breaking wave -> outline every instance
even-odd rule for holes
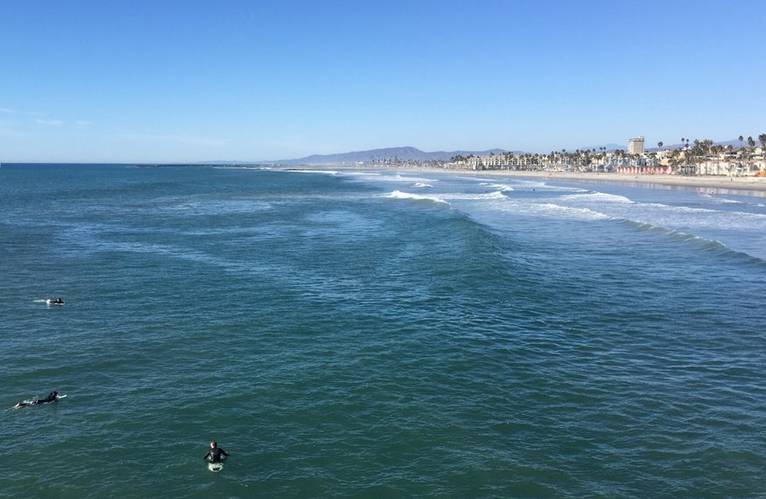
[[[562,200],[575,201],[601,202],[604,203],[620,203],[631,204],[635,202],[624,196],[598,192],[587,192],[585,193],[579,193],[566,195],[561,197]]]
[[[386,196],[388,198],[399,199],[403,199],[434,202],[436,203],[449,204],[447,201],[437,196],[422,195],[395,190]]]
[[[429,183],[438,182],[438,180],[424,177],[404,176],[399,174],[393,175],[387,175],[383,174],[385,175],[380,175],[374,179],[375,181],[396,182],[416,182]]]
[[[693,244],[704,250],[720,255],[733,257],[760,265],[766,265],[766,260],[746,252],[735,250],[719,240],[705,237],[690,233],[682,230],[674,229],[654,224],[626,219],[619,219],[618,222],[637,228],[638,230],[651,232],[663,235],[675,240]]]
[[[608,220],[613,218],[605,214],[588,208],[580,208],[560,205],[553,203],[541,203],[532,205],[538,207],[534,211],[540,214],[552,215],[580,220]]]
[[[321,174],[333,175],[337,175],[340,173],[335,170],[322,170],[300,169],[287,169],[289,170],[283,170],[287,172],[298,173]]]
[[[583,207],[574,207],[552,203],[520,202],[511,200],[504,196],[507,202],[494,204],[493,208],[502,211],[511,212],[515,214],[568,220],[587,221],[593,221],[610,220],[613,218],[608,215],[592,209]]]
[[[469,194],[449,194],[443,195],[446,199],[457,200],[507,200],[508,198],[502,193],[505,191],[494,191],[489,193]]]
[[[509,192],[515,190],[511,186],[507,184],[482,182],[480,185],[496,189],[498,189],[503,192]]]
[[[262,171],[273,170],[273,167],[263,167],[243,166],[214,166],[213,169],[232,170],[251,170]]]

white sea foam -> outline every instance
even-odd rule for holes
[[[268,171],[275,169],[271,167],[259,166],[214,166],[213,169],[232,170],[240,170],[263,171]]]
[[[579,193],[562,196],[561,200],[574,201],[581,201],[605,203],[620,203],[633,204],[632,200],[624,196],[598,192],[594,192],[590,193]]]
[[[497,191],[493,191],[488,193],[484,193],[472,195],[466,195],[458,199],[479,200],[487,200],[508,199],[503,192],[507,192],[503,190],[499,190]]]
[[[482,200],[489,200],[508,199],[503,193],[502,191],[494,191],[487,193],[478,193],[474,194],[468,193],[442,193],[438,195],[443,199],[448,200],[459,200],[463,201]]]
[[[433,187],[432,185],[424,182],[416,182],[414,185],[414,187],[425,188],[429,188]]]
[[[492,183],[482,182],[480,185],[488,187],[495,189],[499,189],[501,191],[505,192],[509,192],[515,190],[511,186],[507,184],[497,183]]]
[[[424,201],[429,201],[438,203],[449,204],[447,201],[439,197],[435,196],[422,195],[395,190],[387,195],[388,198],[401,199],[417,200]]]
[[[374,180],[378,181],[395,182],[420,182],[427,183],[438,182],[437,179],[409,176],[405,176],[399,174],[395,175],[381,175]]]
[[[598,212],[602,213],[611,219],[650,225],[670,230],[686,231],[707,239],[719,238],[723,234],[737,231],[753,240],[764,241],[763,236],[766,232],[766,214],[740,211],[718,210],[714,209],[656,203],[624,202],[606,202],[597,204],[576,205],[577,208],[586,206],[592,208],[597,206]],[[756,245],[761,243],[752,243]]]
[[[570,187],[551,185],[543,181],[515,179],[515,178],[511,181],[516,187],[520,188],[537,190],[548,191],[580,192],[584,193],[589,191],[585,189],[574,187]]]
[[[653,207],[657,208],[666,209],[683,213],[714,213],[718,211],[718,210],[709,209],[705,208],[696,208],[692,207],[682,206],[669,205],[661,203],[642,203],[641,206]]]
[[[503,202],[497,202],[496,198],[484,198],[488,201],[480,205],[491,210],[497,210],[521,215],[568,220],[591,221],[608,220],[613,218],[606,214],[589,208],[568,206],[547,202],[536,202],[522,201],[511,199],[499,192],[503,199]]]
[[[723,204],[751,204],[744,201],[738,200],[720,197],[716,197],[710,193],[704,192],[699,195],[716,203]]]
[[[714,219],[726,219],[731,220],[723,224],[722,227],[737,223],[743,221],[757,222],[762,223],[766,220],[766,214],[743,211],[737,211],[721,210],[706,208],[701,208],[685,206],[669,205],[661,203],[640,203],[636,206],[653,208],[663,212],[670,213],[692,215],[701,215],[699,216],[686,218],[690,223],[694,223]]]
[[[479,199],[507,199],[507,195],[506,197],[504,193],[509,191],[505,189],[500,190],[482,194],[479,195]]]
[[[301,169],[292,169],[288,170],[284,170],[287,172],[298,173],[319,174],[336,175],[340,172],[333,170],[321,170]]]
[[[554,203],[541,203],[532,205],[530,205],[536,207],[527,211],[537,211],[539,214],[548,215],[564,218],[580,220],[606,220],[612,218],[608,215],[588,208],[579,208],[559,205]]]

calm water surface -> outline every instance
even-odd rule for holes
[[[766,492],[766,198],[745,194],[598,183],[541,181],[389,172],[322,173],[219,168],[29,167],[4,165],[0,171],[0,422],[5,449],[0,458],[0,495],[66,497],[507,497],[762,497]],[[222,474],[209,473],[201,458],[213,437],[232,455]],[[55,405],[10,410],[14,403],[56,389],[69,396]],[[63,295],[67,305],[52,309],[36,300]]]

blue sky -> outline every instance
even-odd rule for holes
[[[645,134],[648,142],[677,143],[682,136],[723,140],[766,132],[766,38],[766,9],[761,1],[430,1],[377,2],[301,1],[260,2],[250,1],[0,1],[0,161],[183,161],[272,159],[410,144],[425,150],[502,148],[538,151],[625,142],[628,137]]]

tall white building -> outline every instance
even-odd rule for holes
[[[629,139],[628,146],[628,154],[644,154],[644,136]]]

